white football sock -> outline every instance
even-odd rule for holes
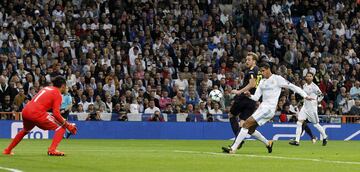
[[[259,131],[255,130],[255,132],[251,135],[253,136],[257,139],[262,142],[267,146],[268,146],[268,142],[269,142]]]
[[[322,126],[318,123],[312,125],[316,128],[317,128],[317,129],[320,133],[323,139],[326,139],[328,137],[325,132],[325,131]]]
[[[299,142],[300,141],[300,137],[302,132],[302,122],[297,121],[296,136],[295,141]]]
[[[237,136],[235,141],[231,147],[232,150],[237,150],[237,149],[239,145],[245,138],[248,134],[248,129],[244,128],[241,128],[240,132],[239,132],[238,136]]]

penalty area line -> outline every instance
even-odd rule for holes
[[[23,172],[23,171],[16,169],[9,168],[3,167],[0,166],[0,170],[3,170],[13,172]]]
[[[198,154],[204,154],[213,155],[228,156],[245,157],[256,158],[279,159],[290,160],[294,160],[299,161],[297,160],[307,161],[320,162],[327,163],[346,164],[360,165],[360,162],[345,161],[327,160],[321,159],[303,158],[290,157],[274,156],[268,155],[270,156],[260,155],[241,154],[230,154],[211,152],[206,152],[194,151],[190,151],[174,150],[175,153],[179,153]]]

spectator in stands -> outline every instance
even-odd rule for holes
[[[188,80],[185,79],[185,75],[184,73],[180,73],[179,75],[179,79],[177,79],[174,81],[174,85],[178,87],[179,90],[183,90],[183,91],[188,89]]]
[[[351,115],[360,115],[360,99],[356,99],[355,101],[355,105],[351,107],[351,108],[348,114]]]
[[[131,114],[140,114],[142,106],[141,104],[140,106],[141,102],[140,98],[139,96],[136,100],[134,97],[133,101],[129,106],[129,110]]]
[[[100,116],[101,112],[99,111],[95,111],[97,112],[93,112],[89,113],[88,118],[87,116],[86,121],[101,121],[101,117]]]
[[[26,95],[26,99],[30,100],[37,94],[35,88],[34,87],[30,87],[29,90],[28,94]]]
[[[121,105],[118,103],[116,104],[115,105],[112,112],[113,113],[119,114],[121,109]]]
[[[160,112],[161,111],[156,111],[150,116],[149,121],[160,122],[164,122],[164,119]]]
[[[172,101],[176,104],[174,105],[179,106],[182,108],[180,109],[185,109],[186,105],[186,100],[184,96],[184,90],[178,90],[177,89],[176,94],[172,99]]]
[[[125,104],[117,104],[116,107],[116,112],[118,115],[118,121],[128,121],[128,117],[127,114],[128,110],[126,108]]]
[[[120,101],[120,92],[121,91],[117,90],[116,89],[115,94],[116,95],[112,96],[112,103],[115,104],[119,103]]]
[[[9,95],[5,95],[4,98],[4,103],[2,103],[0,108],[0,112],[12,112],[14,109],[13,105],[10,99],[10,96]],[[2,115],[2,118],[8,120],[14,119],[13,118],[12,114],[5,114],[7,115]]]
[[[95,102],[93,104],[96,111],[98,111],[102,112],[106,109],[106,105],[102,100],[99,94],[98,96],[97,94]]]
[[[283,110],[281,111],[280,118],[280,122],[287,122],[288,120],[287,121],[288,116],[291,116],[289,122],[293,122],[297,121],[297,117],[296,113],[293,113],[290,109],[290,104],[287,103],[283,105]]]
[[[10,95],[10,88],[6,80],[5,81],[5,77],[1,75],[0,78],[0,102],[1,104],[5,102],[4,99],[5,95]]]
[[[20,107],[23,102],[24,102],[26,97],[25,92],[23,88],[17,88],[19,89],[19,93],[15,96],[14,101],[13,103],[18,107]]]
[[[77,113],[85,113],[86,112],[83,107],[83,104],[79,103],[76,110],[74,111]]]
[[[360,99],[360,81],[356,81],[354,85],[352,86],[350,90],[350,94],[353,100],[354,99]]]
[[[195,90],[191,90],[189,91],[189,95],[187,95],[185,99],[186,99],[186,104],[189,104],[187,105],[191,104],[192,106],[196,106],[198,105],[200,101],[196,94],[195,95]]]
[[[106,91],[110,92],[111,97],[112,96],[115,95],[115,86],[113,78],[111,78],[111,77],[107,79],[106,83],[103,87],[104,91]]]
[[[149,107],[145,109],[144,113],[147,114],[153,114],[157,111],[161,112],[160,111],[160,109],[159,108],[155,106],[155,102],[152,98],[149,102]]]
[[[171,104],[167,104],[166,108],[163,110],[162,111],[163,113],[170,114],[174,114],[175,113]]]
[[[113,104],[111,100],[112,100],[111,96],[107,96],[106,98],[105,107],[105,112],[110,113],[112,112],[113,108]]]
[[[161,110],[163,111],[167,106],[167,105],[171,104],[171,100],[172,101],[170,97],[168,97],[168,92],[166,91],[162,91],[162,95],[159,101],[159,105]]]
[[[89,113],[96,113],[96,110],[93,103],[89,103],[88,107],[86,112]]]
[[[209,114],[215,115],[216,114],[222,114],[223,113],[221,109],[220,111],[220,107],[219,103],[215,102],[212,104],[214,104],[214,108],[210,110],[209,109]]]

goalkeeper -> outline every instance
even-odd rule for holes
[[[28,102],[22,111],[23,123],[23,129],[19,132],[6,149],[4,149],[3,154],[8,155],[13,155],[12,149],[21,141],[26,134],[27,134],[36,126],[44,130],[54,130],[55,132],[52,143],[48,149],[47,155],[52,156],[64,156],[65,154],[55,149],[61,141],[67,128],[72,134],[76,134],[77,130],[76,126],[69,123],[61,116],[60,111],[60,107],[62,100],[62,95],[60,95],[66,91],[66,80],[62,77],[59,76],[54,78],[52,82],[53,86],[49,86],[45,87],[38,92],[33,98],[30,102]],[[48,114],[47,110],[48,112],[48,110],[52,109],[53,115]]]

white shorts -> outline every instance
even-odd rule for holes
[[[304,120],[308,119],[310,122],[314,124],[319,123],[319,121],[317,109],[315,110],[316,109],[312,108],[313,109],[307,108],[304,106],[300,111],[298,115],[298,120]]]
[[[261,126],[263,125],[274,117],[275,113],[275,110],[274,112],[273,107],[262,106],[260,105],[258,109],[254,112],[252,116],[255,120],[259,126]]]

